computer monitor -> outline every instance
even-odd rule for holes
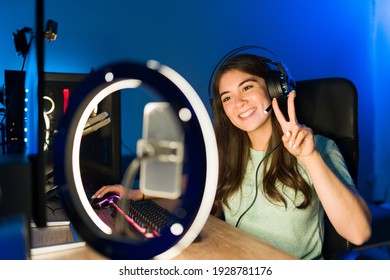
[[[44,9],[43,0],[37,0],[35,8],[35,37],[31,42],[26,61],[26,78],[25,82],[26,94],[26,152],[30,161],[32,172],[31,193],[32,211],[31,216],[38,227],[46,226],[46,211],[45,188],[46,183],[45,168],[45,156],[43,150],[43,141],[44,133],[43,129],[42,102],[41,102],[43,91],[44,51],[43,25],[44,17],[43,18]]]

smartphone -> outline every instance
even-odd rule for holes
[[[142,139],[137,141],[137,155],[140,160],[139,188],[146,195],[160,198],[177,199],[182,194],[182,179],[184,152],[184,134],[180,119],[168,102],[150,102],[145,105],[144,110],[143,118]]]

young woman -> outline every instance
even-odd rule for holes
[[[219,154],[220,167],[217,193],[214,208],[214,215],[223,216],[227,222],[299,258],[306,259],[321,259],[324,234],[324,209],[335,229],[345,238],[357,246],[363,243],[371,236],[370,213],[363,199],[357,192],[340,153],[334,142],[320,135],[314,135],[311,129],[297,122],[294,104],[295,92],[291,92],[288,97],[271,100],[266,85],[268,67],[260,57],[252,54],[242,54],[230,58],[220,66],[214,77],[213,86],[213,104],[214,122]],[[272,110],[266,110],[272,104]]]

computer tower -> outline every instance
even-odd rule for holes
[[[120,92],[115,92],[104,99],[98,104],[95,114],[108,113],[111,122],[98,130],[83,136],[80,149],[80,169],[86,190],[92,191],[102,185],[109,184],[120,183],[121,179],[121,127]],[[45,130],[45,140],[46,172],[49,182],[56,160],[62,160],[54,158],[54,149],[62,147],[55,147],[55,139],[58,128],[72,98],[78,91],[78,85],[84,81],[88,74],[80,73],[62,73],[46,72],[44,75],[44,92],[43,96],[44,100]]]
[[[5,114],[5,144],[5,153],[10,154],[24,154],[26,150],[25,134],[26,122],[26,104],[25,100],[26,96],[25,89],[25,81],[26,73],[23,71],[5,70],[4,74]]]

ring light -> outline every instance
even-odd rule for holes
[[[177,255],[194,241],[203,227],[208,217],[212,207],[216,191],[218,168],[218,160],[216,142],[212,124],[206,109],[198,95],[185,79],[172,69],[155,61],[150,60],[146,65],[130,62],[114,64],[95,72],[83,81],[71,97],[67,111],[60,126],[56,141],[56,153],[55,176],[57,183],[60,187],[63,201],[71,221],[82,238],[95,249],[110,258],[115,259],[169,259]],[[186,158],[188,162],[188,179],[186,188],[181,197],[179,209],[181,216],[179,227],[181,231],[168,232],[157,238],[142,242],[113,233],[112,229],[99,218],[91,206],[84,189],[80,167],[80,148],[83,135],[83,130],[91,113],[100,101],[109,95],[125,89],[137,88],[142,85],[151,88],[170,104],[179,117],[186,120],[182,122],[185,139],[184,143]]]

